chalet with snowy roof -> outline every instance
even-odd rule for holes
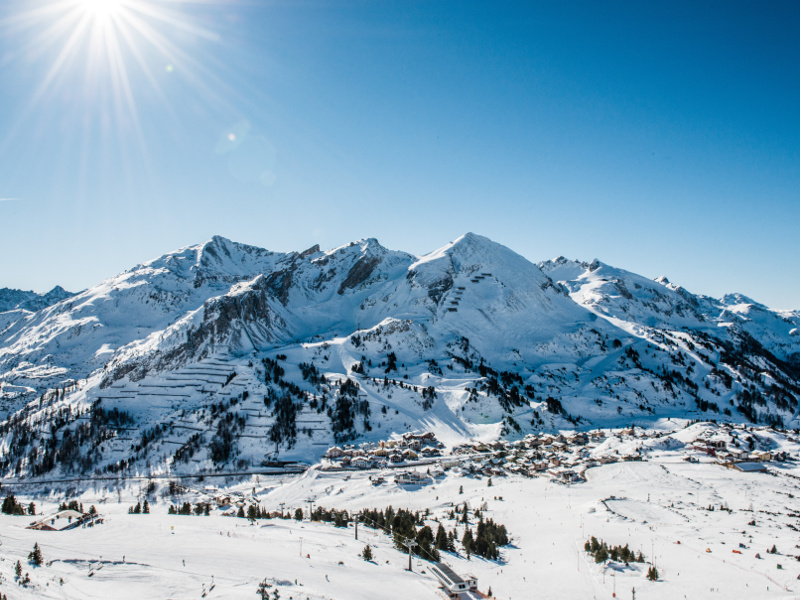
[[[330,459],[334,459],[341,458],[344,453],[342,448],[337,446],[329,448],[325,456]]]
[[[569,437],[568,442],[573,445],[584,445],[588,443],[588,436],[584,433],[578,433]]]
[[[357,456],[352,458],[350,463],[352,467],[360,469],[366,469],[371,465],[371,461],[365,456]]]
[[[53,515],[42,518],[30,524],[27,529],[33,529],[47,531],[63,531],[77,527],[83,523],[86,515],[78,511],[69,509],[60,511]]]
[[[773,460],[773,456],[771,452],[765,451],[756,451],[751,454],[751,458],[756,461],[763,462],[769,462]]]
[[[428,475],[415,470],[409,470],[407,471],[401,471],[395,475],[395,482],[399,484],[417,484],[425,482],[428,478]]]
[[[404,460],[414,460],[418,459],[418,455],[413,449],[409,448],[406,448],[402,453]]]
[[[737,460],[746,460],[750,454],[747,450],[740,448],[733,447],[728,449],[728,453],[730,454],[732,459]]]
[[[427,446],[421,449],[421,454],[424,456],[429,456],[427,457],[436,456],[440,456],[441,452],[438,448],[434,447]]]
[[[415,451],[419,451],[422,447],[422,442],[418,439],[412,439],[407,442],[407,447]]]
[[[763,463],[759,462],[737,462],[733,463],[729,463],[728,467],[745,473],[766,472],[766,467]]]

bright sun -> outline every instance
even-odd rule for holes
[[[125,0],[79,0],[79,7],[93,17],[100,19],[106,19],[111,18],[120,13],[121,9],[123,9],[125,4]]]
[[[135,113],[133,88],[130,78],[133,71],[141,74],[160,94],[158,73],[173,72],[179,64],[185,77],[194,75],[198,81],[205,67],[181,46],[187,40],[218,40],[217,36],[195,24],[187,8],[199,0],[37,0],[35,5],[0,24],[0,35],[15,34],[25,39],[20,50],[30,56],[49,56],[51,61],[32,100],[37,101],[61,85],[75,90],[77,84],[91,92],[106,83],[113,87],[113,96],[118,105],[125,105],[129,113]],[[214,4],[219,0],[200,0]]]
[[[201,26],[193,16],[192,6],[199,4],[213,5],[239,0],[14,0],[25,8],[0,21],[0,36],[19,41],[17,55],[29,64],[41,67],[26,110],[32,120],[47,105],[58,106],[62,111],[66,100],[88,128],[102,122],[103,135],[110,135],[108,124],[121,136],[138,140],[144,139],[139,119],[141,102],[158,102],[172,110],[179,86],[167,82],[178,80],[195,91],[193,97],[215,104],[222,104],[218,74],[210,67],[214,64],[213,54],[206,50],[207,43],[219,43],[219,35]]]

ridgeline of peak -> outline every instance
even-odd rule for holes
[[[150,260],[36,313],[19,310],[0,314],[0,398],[9,415],[27,406],[26,420],[47,420],[55,401],[71,415],[83,415],[102,399],[104,410],[117,408],[134,416],[132,439],[141,440],[147,431],[165,431],[176,418],[191,423],[184,432],[170,429],[170,440],[200,454],[186,465],[161,443],[145,450],[122,448],[137,469],[215,470],[229,466],[229,455],[258,465],[267,454],[308,461],[327,444],[418,428],[431,428],[453,441],[492,434],[520,435],[537,428],[587,427],[667,417],[697,418],[698,413],[772,423],[798,423],[800,355],[800,313],[771,311],[738,294],[716,300],[594,260],[588,263],[558,258],[535,265],[504,245],[471,232],[423,256],[387,249],[370,237],[325,252],[316,245],[301,252],[274,252],[218,236]],[[9,432],[0,441],[0,465],[28,465],[30,439]],[[220,408],[208,415],[209,403],[248,412],[223,432]],[[71,390],[36,408],[29,400],[54,387]],[[233,446],[244,438],[239,451],[219,458],[219,441],[223,433]],[[95,456],[91,447],[57,456]],[[100,462],[120,459],[104,447]],[[58,469],[90,468],[68,461]],[[304,431],[297,423],[315,423]],[[56,287],[51,296],[67,294]]]

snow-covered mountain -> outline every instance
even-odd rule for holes
[[[45,294],[37,294],[36,292],[5,288],[0,289],[0,313],[15,310],[37,311],[74,295],[59,286],[57,286]]]
[[[716,299],[695,295],[661,277],[655,281],[595,261],[589,264],[560,258],[535,265],[502,245],[470,233],[423,257],[386,249],[372,238],[324,252],[316,246],[302,252],[276,253],[217,237],[137,266],[90,289],[0,326],[0,381],[7,420],[0,431],[3,470],[28,475],[60,470],[210,470],[259,464],[268,458],[314,460],[332,443],[356,438],[379,439],[407,429],[432,429],[449,444],[471,437],[515,436],[540,428],[586,427],[674,416],[701,415],[797,426],[800,391],[800,312],[775,312],[739,294]]]
[[[35,292],[6,288],[0,289],[0,334],[14,323],[28,316],[33,312],[40,310],[75,295],[57,286],[45,294],[39,294]]]

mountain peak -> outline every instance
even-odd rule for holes
[[[767,308],[760,303],[747,296],[740,293],[730,293],[723,296],[721,300],[722,304],[729,307],[737,305],[751,305],[762,308]]]

